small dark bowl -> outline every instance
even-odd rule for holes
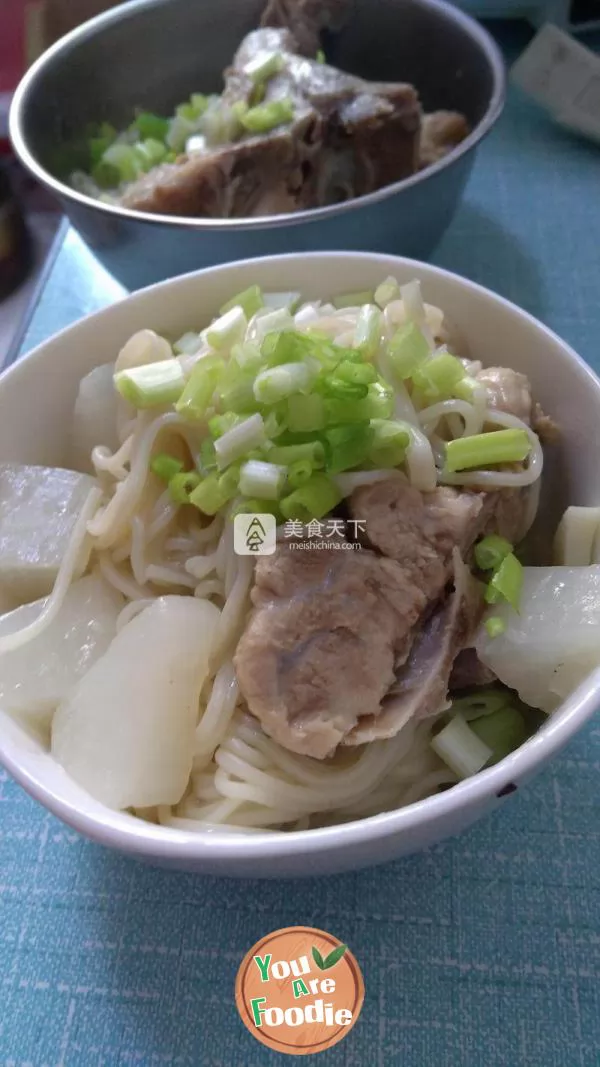
[[[15,150],[27,169],[61,199],[69,218],[104,265],[130,289],[197,268],[236,259],[301,250],[346,249],[385,251],[420,258],[428,257],[451,220],[472,167],[477,146],[501,114],[505,95],[505,73],[502,57],[488,33],[470,17],[440,0],[355,0],[347,26],[333,39],[327,55],[332,64],[369,79],[413,82],[427,111],[443,108],[464,112],[471,126],[472,134],[441,162],[405,180],[345,203],[299,213],[248,219],[194,219],[154,216],[103,204],[78,193],[66,185],[65,176],[79,163],[86,123],[106,119],[121,127],[130,122],[135,106],[166,113],[194,91],[220,90],[222,73],[243,36],[258,24],[265,0],[218,0],[218,4],[191,0],[134,0],[84,24],[49,49],[28,72],[15,94],[10,117],[10,131]]]

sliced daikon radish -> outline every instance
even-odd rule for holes
[[[494,605],[489,614],[503,618],[506,629],[501,635],[491,638],[482,623],[476,638],[475,647],[482,662],[493,671],[503,683],[517,690],[522,700],[547,712],[553,711],[600,662],[600,564],[586,567],[550,567],[525,568],[519,615],[508,605]]]
[[[90,491],[97,483],[87,475],[68,470],[3,462],[0,466],[0,587],[20,605],[47,595],[51,590],[81,509]],[[79,577],[85,564],[83,560],[75,577]]]
[[[82,379],[75,404],[73,416],[71,454],[70,458],[77,470],[93,473],[91,458],[92,449],[98,446],[106,446],[113,452],[117,450],[119,443],[117,433],[117,408],[118,396],[113,383],[114,364],[104,364],[94,369]]]
[[[118,615],[124,604],[124,598],[95,573],[80,579],[71,586],[57,615],[42,633],[18,649],[0,655],[0,707],[26,722],[32,718],[49,720],[54,710],[75,684],[107,649],[115,636]],[[43,599],[19,608],[0,618],[0,636],[20,630],[37,618],[47,601]]]
[[[570,506],[566,510],[561,520],[556,533],[553,548],[553,560],[557,565],[574,566],[586,566],[593,562],[600,562],[594,558],[594,545],[600,522],[600,507],[586,507]]]
[[[200,691],[205,680],[220,613],[211,603],[181,596],[166,596],[154,602],[122,628],[104,655],[92,667],[57,710],[52,727],[52,753],[72,777],[94,797],[115,809],[177,803],[185,791],[191,771],[195,728],[198,719]]]

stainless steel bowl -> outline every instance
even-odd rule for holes
[[[194,269],[235,259],[299,250],[350,249],[384,251],[420,258],[428,257],[452,218],[474,161],[475,149],[501,113],[505,94],[504,60],[487,32],[467,15],[440,0],[354,0],[352,16],[327,50],[331,63],[368,79],[412,82],[418,88],[425,110],[455,109],[466,114],[473,132],[459,147],[432,168],[366,196],[326,208],[291,214],[243,220],[188,219],[149,215],[97,202],[70,189],[65,178],[79,161],[86,123],[106,119],[121,127],[130,121],[135,106],[166,113],[193,91],[220,90],[222,74],[242,37],[258,23],[265,0],[220,0],[216,3],[200,3],[196,0],[132,0],[83,25],[50,48],[27,73],[14,96],[9,128],[15,150],[26,167],[61,200],[70,219],[102,263],[130,289]]]

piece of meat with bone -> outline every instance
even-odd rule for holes
[[[314,59],[320,46],[320,38],[323,30],[339,31],[350,13],[351,0],[269,0],[260,22],[261,27],[286,27],[293,36],[298,53]]]
[[[498,367],[489,367],[481,369],[474,378],[486,387],[488,399],[488,408],[514,415],[529,425],[531,421],[532,411],[532,400],[531,387],[528,379],[525,375],[510,368]]]
[[[355,489],[349,503],[351,514],[364,527],[364,542],[388,558],[398,561],[410,574],[412,579],[423,591],[426,601],[435,601],[441,594],[452,573],[453,550],[457,548],[464,559],[486,523],[485,494],[459,491],[449,487],[439,487],[430,493],[422,493],[397,477]]]
[[[362,716],[353,730],[344,739],[344,745],[358,745],[395,736],[410,719],[421,720],[438,714],[446,707],[451,674],[456,656],[471,639],[482,612],[483,604],[478,584],[462,561],[458,550],[454,549],[452,556],[454,590],[447,598],[419,627],[407,661],[396,673],[396,679],[377,714]]]
[[[283,67],[265,86],[265,104],[285,99],[293,103],[293,120],[264,134],[248,136],[158,166],[127,187],[120,200],[127,208],[154,213],[195,217],[246,217],[297,211],[364,195],[416,171],[421,111],[415,88],[409,85],[370,83],[294,53],[295,39],[287,29],[260,29],[246,36],[225,76],[224,107],[237,102],[250,103],[254,85],[243,69],[249,61],[262,53],[280,51]]]
[[[444,157],[466,138],[470,132],[469,127],[464,115],[454,111],[440,110],[423,116],[421,128],[419,152],[419,164],[420,170],[437,162]]]
[[[440,487],[429,493],[421,493],[398,477],[358,488],[352,495],[349,506],[353,518],[360,521],[365,531],[361,538],[365,544],[410,569],[430,600],[439,597],[451,573],[453,548],[458,548],[463,559],[468,559],[475,541],[484,534],[496,533],[517,545],[527,533],[535,512],[530,505],[531,487],[483,492]]]
[[[426,603],[422,589],[414,585],[402,567],[365,549],[293,549],[283,542],[274,555],[258,558],[252,595],[254,610],[237,647],[234,661],[240,689],[251,712],[261,723],[265,732],[289,750],[322,759],[332,754],[364,715],[377,715],[383,698],[395,682],[395,663],[406,659],[413,628]]]
[[[477,371],[474,378],[485,386],[488,397],[488,405],[491,409],[514,415],[530,426],[538,435],[542,443],[552,443],[560,436],[558,427],[552,418],[545,414],[539,404],[533,402],[531,384],[525,375],[510,368],[500,367],[487,367]]]

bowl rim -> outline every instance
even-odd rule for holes
[[[94,841],[136,855],[172,863],[187,861],[219,865],[231,860],[284,860],[299,856],[315,858],[324,853],[336,853],[406,835],[460,814],[499,795],[516,780],[524,780],[547,762],[589,721],[600,703],[600,667],[594,670],[532,737],[502,761],[442,792],[403,807],[341,824],[307,830],[276,833],[269,831],[237,832],[206,828],[206,832],[192,832],[150,824],[131,816],[131,822],[115,826],[99,813],[87,811],[64,799],[6,751],[0,733],[0,763],[31,796],[73,828]],[[214,273],[223,274],[249,264],[269,264],[311,259],[325,261],[342,257],[365,262],[375,260],[392,270],[400,264],[415,271],[457,281],[468,290],[481,294],[542,333],[559,348],[566,361],[577,366],[598,396],[600,408],[600,379],[568,343],[524,309],[482,285],[446,269],[406,257],[343,250],[332,252],[310,252],[258,257],[194,271],[148,286],[80,320],[50,337],[0,375],[0,393],[6,381],[25,377],[47,358],[47,348],[84,326],[91,328],[118,308],[150,293],[164,293],[187,280],[199,279]],[[102,805],[100,809],[111,817],[124,815]]]
[[[501,51],[489,32],[470,15],[445,0],[415,0],[419,5],[437,12],[440,17],[456,26],[478,46],[488,65],[492,78],[492,90],[485,113],[466,138],[442,159],[406,178],[359,197],[337,204],[290,213],[268,216],[216,219],[193,218],[149,213],[99,201],[75,190],[40,164],[28,145],[24,130],[24,117],[30,95],[34,93],[37,81],[46,69],[65,54],[75,50],[80,43],[92,38],[111,24],[134,17],[141,11],[166,5],[170,0],[129,0],[124,5],[113,8],[87,21],[61,38],[42,54],[26,73],[15,91],[9,112],[9,135],[14,150],[21,162],[39,182],[56,195],[85,208],[91,207],[112,219],[134,220],[151,225],[167,225],[201,231],[249,231],[299,225],[312,222],[318,223],[361,207],[367,208],[433,177],[456,162],[481,142],[499,118],[505,104],[507,79],[505,63]]]

